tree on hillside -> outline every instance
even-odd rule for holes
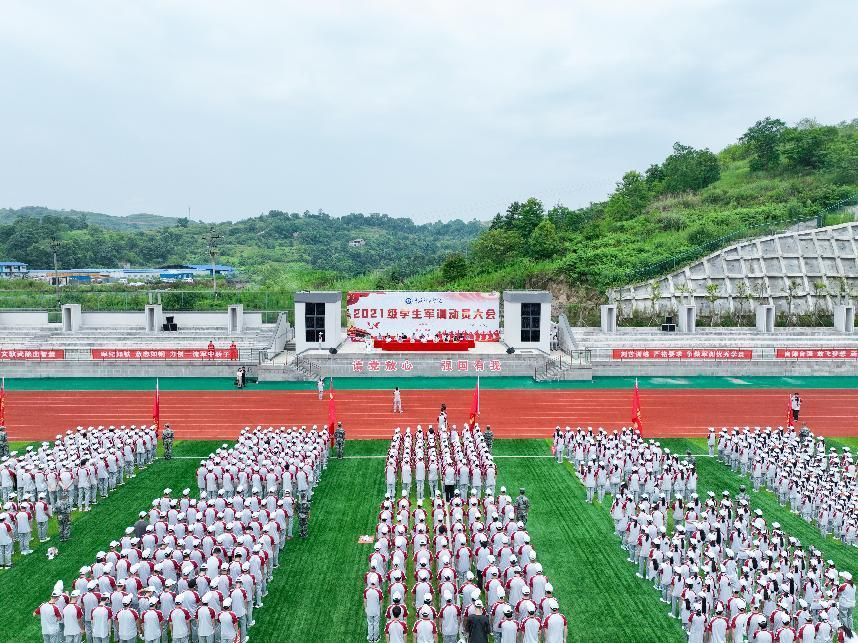
[[[858,132],[845,132],[833,143],[828,148],[825,153],[825,170],[831,172],[835,181],[841,184],[858,183]]]
[[[538,260],[548,259],[556,255],[561,250],[561,242],[554,223],[549,219],[545,217],[536,227],[530,237],[528,245],[531,256]]]
[[[716,155],[707,149],[697,150],[690,146],[686,146],[676,141],[673,147],[673,153],[665,159],[660,171],[662,188],[663,192],[672,193],[684,192],[690,190],[699,190],[717,181],[720,177],[720,164]]]
[[[479,236],[474,242],[471,249],[471,258],[477,270],[484,270],[497,268],[519,257],[524,250],[522,237],[515,231],[499,228],[488,230]]]
[[[791,128],[784,131],[782,138],[781,153],[786,163],[790,168],[799,171],[820,169],[826,161],[826,152],[828,148],[838,137],[838,129],[833,126],[816,126],[814,127]]]
[[[780,162],[779,144],[786,125],[783,120],[766,117],[752,125],[739,140],[748,146],[751,156],[749,162],[749,168],[753,171],[759,171],[764,170],[768,171],[777,169]]]
[[[523,203],[516,201],[510,204],[502,216],[499,212],[492,220],[490,229],[501,229],[518,231],[522,238],[528,238],[543,219],[545,215],[544,207],[541,201],[532,197]]]
[[[446,282],[453,282],[463,278],[468,274],[468,266],[465,257],[459,253],[452,253],[446,257],[441,266],[441,275]]]
[[[529,237],[541,222],[543,221],[545,213],[544,207],[541,201],[535,198],[531,197],[521,206],[517,227],[521,235],[525,238]]]
[[[605,212],[610,218],[621,220],[629,219],[642,213],[650,201],[650,194],[648,186],[639,172],[635,171],[630,171],[623,175],[622,181],[616,183],[616,189],[607,202]]]

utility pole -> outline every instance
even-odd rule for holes
[[[207,238],[208,250],[210,255],[212,276],[213,294],[217,295],[216,272],[216,259],[218,250],[217,243],[223,237],[215,232],[214,226],[211,226],[206,238]]]
[[[54,276],[57,308],[60,306],[60,293],[59,289],[60,285],[58,271],[58,252],[60,248],[60,241],[55,237],[51,240],[50,245],[53,254]]]

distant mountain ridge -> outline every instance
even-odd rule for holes
[[[150,230],[176,226],[179,219],[175,217],[168,217],[145,213],[140,213],[123,216],[112,215],[87,211],[67,210],[57,210],[40,206],[26,206],[18,209],[0,208],[0,224],[9,224],[20,218],[28,217],[37,219],[41,219],[46,216],[55,216],[75,218],[84,218],[86,222],[107,229],[121,231]]]

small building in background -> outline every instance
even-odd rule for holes
[[[27,263],[11,261],[6,262],[0,262],[0,278],[23,278],[27,276],[29,272]]]
[[[357,238],[349,241],[348,244],[349,247],[361,247],[365,245],[365,240],[361,238]]]
[[[47,270],[32,270],[27,273],[28,278],[44,281],[54,286],[58,280],[60,285],[66,285],[70,283],[88,283],[92,284],[109,283],[120,283],[135,284],[156,281],[174,282],[179,281],[192,282],[196,279],[210,279],[212,272],[212,265],[195,264],[193,265],[174,265],[155,268],[135,268],[131,267],[115,268],[94,268]],[[215,275],[229,279],[235,277],[235,269],[230,266],[215,264]]]

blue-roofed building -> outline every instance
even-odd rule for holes
[[[0,262],[0,278],[22,278],[28,276],[28,264],[21,262]]]
[[[217,264],[213,266],[210,264],[189,264],[186,266],[179,266],[190,268],[197,271],[207,271],[210,275],[213,268],[217,275],[220,275],[226,277],[230,277],[234,276],[235,270],[232,266]]]

